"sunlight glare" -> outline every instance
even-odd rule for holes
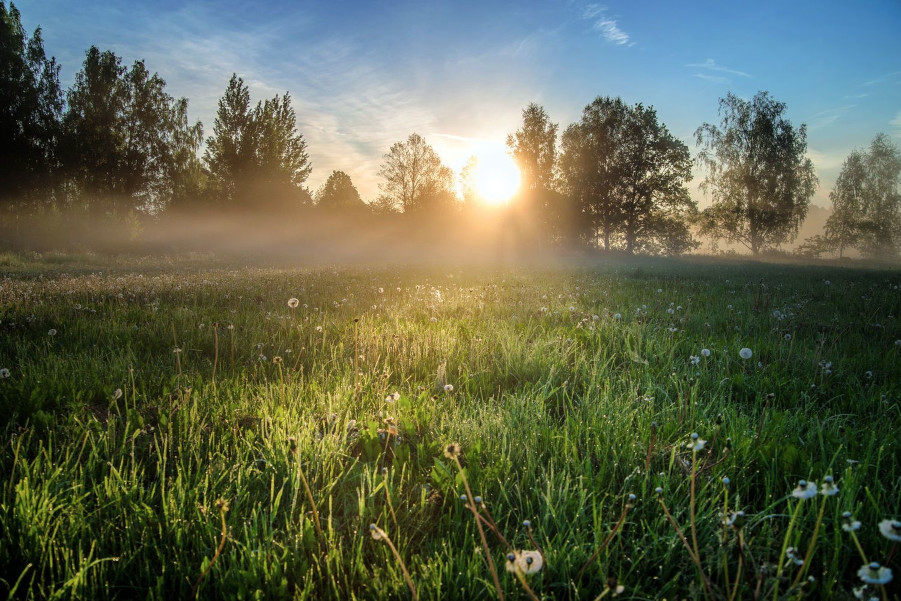
[[[516,194],[520,186],[521,177],[518,167],[510,156],[501,149],[490,149],[477,154],[478,162],[474,172],[474,184],[479,195],[487,204],[503,204]]]

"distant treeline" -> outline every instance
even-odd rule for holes
[[[522,127],[508,136],[507,145],[522,174],[522,188],[504,211],[489,212],[473,181],[475,157],[456,175],[418,133],[392,145],[384,156],[379,197],[364,203],[346,172],[334,171],[315,194],[305,186],[313,166],[288,93],[253,104],[243,79],[234,74],[220,99],[211,137],[204,138],[203,124],[188,119],[188,99],[169,96],[165,81],[139,60],[128,66],[111,51],[90,47],[70,89],[61,88],[57,61],[45,54],[40,27],[28,37],[15,5],[0,3],[0,233],[7,246],[163,244],[167,233],[184,232],[179,244],[203,245],[206,234],[234,238],[239,230],[230,226],[202,227],[229,218],[247,235],[252,224],[265,230],[276,223],[284,241],[315,238],[322,247],[366,239],[388,240],[407,231],[406,241],[479,247],[481,234],[495,247],[499,238],[510,238],[514,246],[540,252],[553,248],[599,248],[635,253],[678,255],[699,247],[698,236],[742,245],[755,255],[795,239],[817,185],[814,166],[807,157],[806,126],[795,127],[786,117],[786,105],[762,91],[748,101],[729,94],[719,102],[719,124],[703,123],[694,134],[701,152],[696,156],[659,121],[654,108],[601,96],[585,107],[580,120],[560,132],[542,107],[531,103],[522,112]],[[802,244],[802,253],[815,256],[854,248],[866,256],[897,259],[901,245],[901,150],[880,133],[867,151],[854,151],[847,159],[831,196],[835,208],[824,233]],[[701,212],[687,189],[694,166],[704,171],[703,187],[713,204]]]

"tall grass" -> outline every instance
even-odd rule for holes
[[[326,267],[284,270],[141,260],[123,265],[51,262],[5,257],[0,268],[0,369],[9,369],[0,390],[0,591],[14,598],[405,598],[594,598],[618,592],[633,598],[843,598],[860,585],[861,552],[893,570],[896,580],[884,588],[870,584],[869,594],[898,596],[899,558],[877,527],[879,520],[901,518],[901,297],[898,272],[664,262],[526,268]],[[510,549],[541,551],[544,566],[536,575],[503,567]],[[832,475],[840,493],[800,500],[791,495],[801,478],[821,484]],[[389,537],[391,546],[373,540],[370,524]],[[454,461],[444,455],[451,441],[463,450]],[[862,526],[848,534],[846,511]],[[691,432],[707,443],[694,452]]]

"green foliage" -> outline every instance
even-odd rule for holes
[[[759,574],[764,597],[795,598],[796,567],[786,562],[778,593],[776,570],[783,541],[810,555],[805,597],[850,595],[861,562],[840,515],[849,510],[863,525],[857,535],[870,560],[885,562],[892,549],[875,524],[901,513],[901,443],[898,439],[901,356],[897,273],[645,260],[550,269],[358,268],[253,269],[177,258],[112,263],[89,257],[4,257],[0,264],[0,367],[11,373],[0,381],[0,587],[22,599],[57,598],[184,598],[208,567],[197,589],[200,598],[381,598],[407,595],[407,584],[387,547],[371,539],[372,522],[390,535],[422,597],[492,598],[494,592],[472,515],[459,499],[464,477],[443,453],[449,442],[460,442],[464,475],[514,549],[534,549],[521,521],[544,551],[545,568],[529,582],[540,598],[596,598],[614,576],[634,598],[679,598],[705,595],[696,567],[657,501],[655,487],[688,537],[693,513],[702,567],[718,597],[738,580],[737,598],[752,598]],[[819,482],[833,474],[840,494],[798,502],[789,495],[800,477]],[[721,512],[745,511],[742,552],[737,531],[724,528]],[[694,458],[685,445],[690,432],[699,432],[708,446]],[[499,566],[508,550],[489,529],[488,548]],[[500,586],[513,598],[522,586],[501,568]],[[321,540],[301,478],[301,468],[321,518]],[[225,544],[213,562],[223,537],[218,499],[228,501]],[[579,578],[580,570],[613,530],[616,534]],[[616,525],[631,492],[637,496],[623,524]],[[735,578],[740,560],[752,579]],[[738,357],[742,346],[754,350],[750,361]],[[692,504],[691,461],[698,470]]]
[[[697,144],[703,147],[696,160],[708,170],[701,188],[711,195],[713,205],[702,212],[702,233],[720,239],[741,243],[757,256],[761,251],[794,239],[806,214],[817,180],[812,162],[807,158],[806,125],[796,129],[784,116],[786,105],[774,99],[766,92],[758,92],[751,101],[746,101],[730,93],[719,102],[720,126],[704,123],[695,133]]]
[[[57,141],[60,134],[59,121],[63,105],[63,97],[59,81],[59,67],[54,58],[46,58],[41,29],[37,28],[29,39],[21,23],[21,15],[14,4],[0,1],[0,105],[3,109],[0,113],[0,160],[0,208],[45,204],[55,191],[56,179],[59,175],[57,149]]]
[[[419,134],[413,133],[403,142],[395,142],[385,155],[379,174],[385,181],[379,186],[382,194],[382,203],[401,209],[404,213],[426,215],[438,213],[452,208],[455,202],[453,190],[453,172],[441,162],[440,158],[431,146]]]
[[[219,103],[212,137],[208,138],[204,161],[209,171],[216,201],[225,208],[248,209],[297,208],[310,203],[310,196],[303,186],[312,169],[303,137],[296,129],[296,117],[289,94],[274,97],[251,108],[249,91],[242,79],[233,74]]]
[[[165,90],[165,81],[157,74],[150,74],[143,61],[136,61],[131,68],[122,67],[120,58],[111,51],[101,51],[93,45],[87,52],[84,63],[67,95],[67,109],[63,119],[62,154],[67,177],[73,191],[67,202],[86,208],[94,215],[112,214],[121,216],[135,210],[157,213],[171,202],[179,203],[198,191],[199,163],[196,155],[202,139],[202,124],[189,124],[187,116],[187,99],[173,99]]]
[[[367,208],[348,175],[342,171],[333,171],[329,177],[317,193],[316,197],[317,207],[328,211],[350,213],[360,212]]]
[[[592,237],[600,235],[607,250],[620,238],[623,250],[630,254],[636,251],[678,253],[696,247],[685,223],[685,217],[696,211],[696,204],[691,200],[686,185],[691,177],[691,163],[688,148],[669,133],[665,125],[658,123],[655,109],[638,104],[629,107],[619,98],[599,97],[584,109],[581,121],[568,127],[563,136],[563,153],[560,164],[564,191],[575,200],[584,221],[584,235]]]
[[[867,152],[853,151],[846,159],[830,196],[833,203],[833,211],[826,224],[825,238],[838,252],[840,258],[847,247],[857,247],[867,257],[888,259],[897,257],[901,248],[901,158],[901,148],[891,142],[885,134],[879,134],[872,142]]]

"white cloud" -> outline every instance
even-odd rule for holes
[[[588,4],[583,11],[582,18],[585,20],[593,20],[593,29],[599,32],[606,41],[618,45],[634,45],[634,41],[630,43],[630,36],[619,27],[616,20],[606,16],[607,8],[596,4]]]
[[[901,137],[901,111],[899,111],[893,119],[888,123],[895,128],[893,135],[895,137]]]
[[[898,83],[901,78],[901,71],[895,71],[880,76],[865,82],[861,85],[866,86],[872,86],[886,82],[891,82]]]
[[[721,76],[712,75],[701,73],[697,73],[693,76],[701,79],[717,83],[727,83],[730,81],[727,77]]]
[[[742,77],[750,78],[752,76],[745,72],[729,68],[719,65],[717,65],[714,59],[708,58],[704,62],[687,64],[686,67],[707,69],[707,70],[716,72],[725,73]]]
[[[824,110],[813,115],[809,120],[808,125],[808,129],[812,131],[828,127],[837,121],[848,111],[857,105],[848,105],[840,107]]]

